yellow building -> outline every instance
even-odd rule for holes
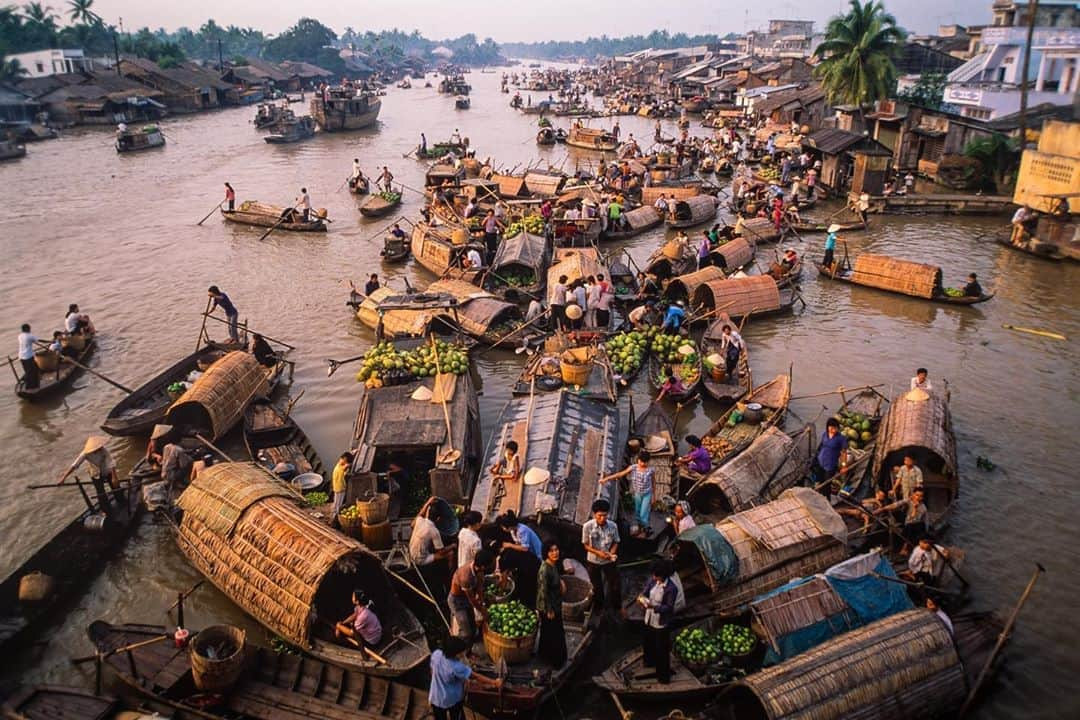
[[[1080,201],[1080,122],[1049,121],[1043,126],[1036,150],[1024,150],[1014,193],[1014,202],[1038,212],[1038,218],[1013,228],[1012,243],[1019,249],[1036,254],[1059,259],[1070,258],[1080,261],[1080,227],[1075,219],[1076,206]]]

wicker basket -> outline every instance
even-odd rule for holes
[[[588,348],[574,348],[564,352],[560,357],[560,369],[562,380],[566,385],[586,385],[592,370],[592,358]]]
[[[20,578],[18,589],[18,598],[20,602],[39,602],[48,598],[52,592],[54,581],[52,577],[39,571],[33,571]]]
[[[590,582],[573,576],[562,576],[566,589],[563,595],[562,615],[565,620],[578,620],[582,618],[593,597],[593,589]]]
[[[377,493],[369,499],[361,500],[357,500],[356,505],[360,518],[364,524],[371,525],[378,525],[386,521],[389,507],[389,495],[385,493]]]
[[[507,665],[526,663],[533,655],[537,633],[536,629],[529,635],[519,638],[511,639],[495,632],[485,625],[483,632],[483,643],[492,663],[497,665],[501,658]]]
[[[359,539],[362,535],[362,528],[363,520],[358,516],[346,516],[343,514],[339,514],[338,519],[342,532],[351,537]]]
[[[40,370],[46,372],[54,371],[58,368],[60,355],[56,352],[49,350],[40,350],[35,353],[34,358],[35,363]]]
[[[193,678],[196,688],[203,692],[222,692],[232,687],[241,675],[244,665],[246,632],[240,628],[226,625],[219,625],[209,627],[198,633],[190,645],[190,658]],[[217,649],[223,646],[233,651],[223,657],[211,658],[207,656],[208,649]]]
[[[361,540],[370,550],[389,550],[393,545],[393,536],[391,524],[389,520],[384,520],[383,522],[372,524],[365,523],[362,525]]]
[[[62,341],[63,345],[71,348],[77,351],[82,351],[86,345],[86,339],[84,335],[72,334],[70,335],[66,335]]]

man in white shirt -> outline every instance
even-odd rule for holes
[[[481,549],[482,543],[477,531],[482,522],[482,515],[476,511],[468,511],[462,517],[462,527],[458,536],[457,568],[472,564],[477,552]]]
[[[445,547],[439,530],[434,521],[429,516],[432,506],[437,498],[431,497],[424,505],[415,519],[409,543],[409,550],[410,556],[415,564],[421,566],[428,566],[443,558],[447,557],[453,551],[453,547]]]
[[[948,551],[942,546],[933,544],[929,537],[924,536],[918,540],[918,545],[912,551],[908,560],[908,570],[917,581],[929,586],[936,585],[937,579],[948,555]]]
[[[40,381],[40,374],[34,358],[34,345],[38,340],[31,332],[31,326],[23,323],[18,339],[18,356],[23,368],[24,373],[22,378],[24,389],[35,389],[39,387]]]
[[[300,194],[296,200],[295,205],[300,208],[305,222],[309,220],[311,209],[311,200],[306,187],[301,188]]]
[[[469,269],[478,269],[483,267],[483,261],[480,254],[476,248],[470,248],[466,254],[466,258],[469,265]]]
[[[464,211],[464,218],[468,219],[472,217],[476,214],[478,210],[478,206],[474,198],[470,199]]]
[[[934,390],[931,382],[928,378],[928,370],[925,368],[918,368],[915,377],[912,378],[910,382],[910,390],[920,389],[928,392]]]
[[[654,204],[654,208],[666,216],[668,209],[668,204],[663,193],[657,199]]]

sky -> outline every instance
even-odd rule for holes
[[[443,39],[473,32],[481,39],[489,36],[500,42],[559,40],[577,40],[604,34],[614,37],[648,33],[655,29],[692,34],[740,32],[762,28],[773,18],[814,20],[821,26],[847,4],[841,0],[796,3],[790,0],[538,0],[524,4],[521,0],[353,0],[307,0],[297,4],[259,0],[184,0],[180,2],[157,0],[94,0],[93,9],[109,23],[118,24],[122,18],[124,29],[146,27],[174,30],[182,26],[197,28],[210,17],[222,25],[252,26],[272,35],[281,32],[302,16],[313,17],[339,33],[348,25],[359,31],[398,28],[411,32],[414,28],[430,39]],[[933,32],[941,24],[988,24],[992,0],[886,0],[886,8],[896,16],[900,25],[915,33]],[[67,7],[65,0],[46,0],[61,14]]]

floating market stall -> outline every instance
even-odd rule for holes
[[[754,217],[737,221],[735,228],[736,235],[744,237],[756,244],[779,242],[782,234],[776,230],[775,224],[771,219]]]
[[[610,228],[603,233],[602,239],[612,241],[629,239],[661,225],[663,221],[663,215],[651,205],[646,205],[622,214],[623,225],[621,229],[614,230]]]
[[[738,237],[723,243],[710,251],[710,259],[713,264],[722,268],[727,276],[743,269],[755,260],[756,246],[754,240],[743,237]]]
[[[597,250],[593,248],[558,248],[554,250],[553,263],[547,271],[547,305],[550,306],[554,288],[561,276],[566,275],[568,284],[577,279],[583,279],[601,274],[608,275],[607,268],[603,263]]]
[[[452,298],[455,304],[453,322],[465,333],[489,345],[512,346],[520,344],[524,333],[529,332],[528,327],[521,331],[522,315],[520,308],[464,280],[444,279],[432,283],[424,292]]]
[[[503,237],[492,263],[484,275],[483,285],[492,292],[508,302],[527,304],[533,298],[542,300],[549,255],[549,246],[546,238],[538,234],[523,231],[509,237]]]
[[[990,300],[994,294],[983,293],[978,296],[965,296],[962,290],[944,287],[942,283],[942,271],[940,267],[876,254],[864,253],[858,256],[852,266],[845,252],[845,257],[828,268],[815,261],[820,277],[850,284],[854,284],[941,303],[959,305],[972,305]]]
[[[481,271],[474,269],[465,269],[462,264],[470,249],[475,249],[483,256],[486,250],[482,242],[472,242],[468,230],[461,228],[436,227],[420,221],[413,226],[411,249],[413,256],[420,265],[440,278],[452,276],[470,280],[478,276]]]
[[[677,200],[669,211],[669,215],[666,221],[667,226],[671,228],[688,228],[712,222],[715,220],[718,203],[715,197],[711,195],[695,195],[688,198]]]

